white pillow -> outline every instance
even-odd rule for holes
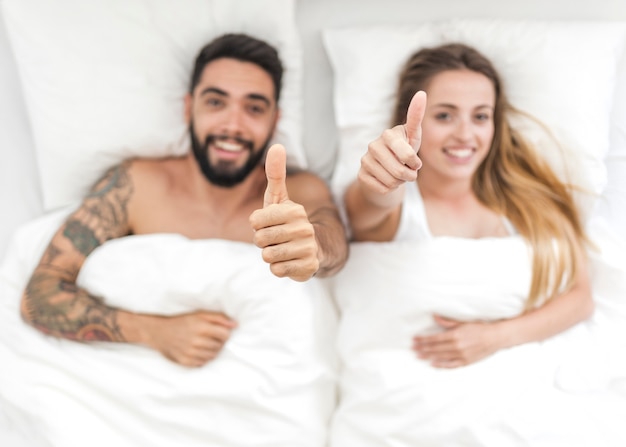
[[[429,23],[408,27],[365,27],[324,31],[323,38],[335,75],[334,107],[340,138],[338,160],[332,182],[335,193],[340,196],[348,184],[356,176],[360,159],[370,142],[389,126],[399,71],[410,55],[421,47],[454,41],[470,44],[490,58],[502,76],[505,88],[513,105],[537,118],[549,128],[559,144],[538,127],[523,123],[526,137],[538,144],[556,170],[566,180],[593,194],[601,193],[606,183],[606,168],[603,161],[608,150],[610,120],[617,65],[622,54],[626,33],[626,22],[546,22],[494,20],[453,20]]]
[[[597,215],[605,218],[614,231],[626,241],[626,53],[622,58],[618,73],[618,83],[616,87],[612,116],[610,146],[605,161],[607,168],[607,185],[598,204]]]
[[[42,210],[41,197],[35,160],[34,145],[29,126],[14,58],[11,52],[0,9],[0,79],[0,124],[0,149],[2,161],[0,165],[0,196],[0,208],[8,211],[3,214],[0,226],[0,260],[4,255],[11,236],[15,229],[22,223],[27,221],[40,214]]]
[[[2,3],[9,38],[17,61],[34,135],[45,208],[50,209],[76,201],[108,167],[129,156],[162,156],[182,153],[187,150],[187,138],[183,115],[183,101],[196,54],[204,44],[225,32],[245,32],[263,39],[276,46],[286,69],[281,100],[282,117],[275,138],[285,145],[290,155],[289,162],[297,166],[306,167],[301,138],[301,86],[302,66],[299,36],[295,24],[295,0],[270,0],[262,2],[223,0],[188,0],[184,2],[124,0],[60,0],[52,2],[45,0],[7,0]]]

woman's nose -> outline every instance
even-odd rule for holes
[[[472,125],[470,121],[466,119],[459,119],[455,128],[454,136],[463,141],[470,139],[472,135]]]

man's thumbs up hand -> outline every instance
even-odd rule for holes
[[[287,189],[286,170],[286,153],[283,146],[276,144],[269,148],[266,157],[265,169],[267,180],[267,185],[263,198],[263,208],[255,210],[250,216],[249,220],[254,232],[253,243],[262,249],[262,258],[268,263],[273,274],[279,277],[288,277],[297,281],[305,281],[312,277],[319,269],[318,248],[314,227],[310,222],[305,208],[301,205],[290,200]]]
[[[267,185],[264,197],[264,209],[270,205],[281,203],[289,199],[286,184],[286,152],[284,147],[278,144],[274,144],[269,148],[266,156],[265,169],[267,180]]]

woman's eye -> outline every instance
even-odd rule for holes
[[[479,121],[487,121],[490,119],[490,115],[489,115],[485,113],[481,113],[476,115],[476,119]]]
[[[450,118],[450,114],[446,112],[440,112],[435,115],[435,118],[438,120],[449,120]]]

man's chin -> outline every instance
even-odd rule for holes
[[[237,186],[242,183],[245,179],[245,177],[215,177],[211,178],[208,178],[209,182],[213,185],[217,187],[229,189],[229,188],[233,188]]]
[[[215,167],[204,173],[208,181],[214,185],[226,188],[230,188],[236,186],[244,181],[250,174],[252,170],[247,169],[247,166],[237,169],[225,169],[219,166]]]

